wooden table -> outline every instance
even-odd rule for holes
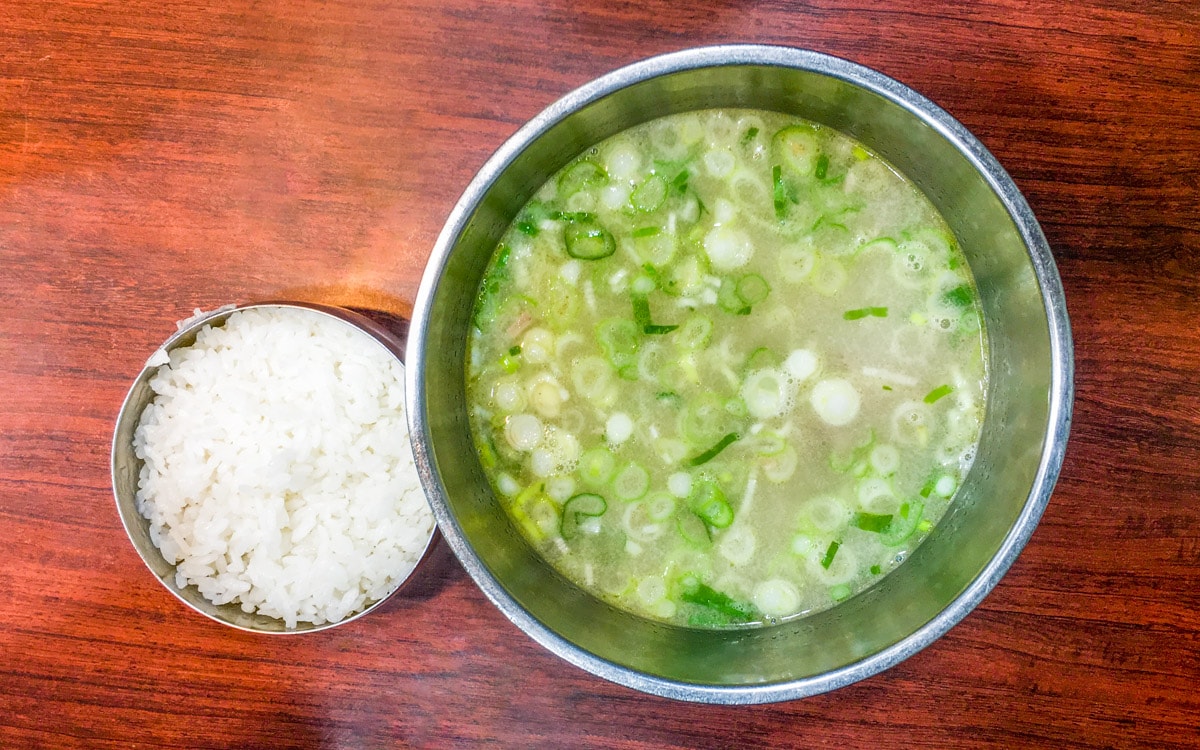
[[[1200,141],[1200,3],[1181,2],[805,2],[618,3],[515,0],[282,1],[6,0],[0,10],[0,747],[134,746],[223,747],[525,746],[568,747],[1200,747]],[[976,133],[1010,171],[1043,224],[1063,276],[1077,346],[1075,421],[1062,478],[1038,531],[1010,573],[978,609],[931,647],[886,673],[831,694],[783,704],[733,708],[672,703],[601,681],[551,656],[502,617],[449,556],[433,565],[417,589],[363,620],[324,633],[294,638],[256,637],[217,625],[185,609],[145,570],[121,528],[109,491],[109,440],[121,398],[148,354],[194,308],[283,295],[406,312],[431,246],[455,199],[487,156],[525,121],[568,90],[627,62],[682,47],[726,41],[772,42],[816,49],[870,65],[930,96]]]

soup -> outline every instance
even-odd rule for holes
[[[946,512],[973,459],[982,423],[986,384],[982,320],[973,280],[951,231],[920,191],[860,143],[821,125],[766,111],[711,110],[664,117],[622,132],[578,156],[539,190],[506,232],[486,271],[475,306],[467,366],[469,420],[482,467],[515,526],[557,571],[597,596],[644,617],[700,628],[772,623],[818,611],[856,594],[901,564]]]

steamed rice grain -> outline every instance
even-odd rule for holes
[[[287,624],[337,622],[387,596],[406,578],[421,556],[432,533],[433,519],[416,474],[405,416],[403,366],[369,335],[328,315],[300,308],[253,308],[232,313],[221,327],[204,326],[192,346],[174,349],[149,383],[156,396],[143,412],[133,440],[136,454],[142,461],[136,507],[150,523],[150,537],[167,561],[175,565],[177,586],[193,585],[214,604],[238,603],[243,610],[281,619]]]

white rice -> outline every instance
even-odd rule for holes
[[[430,538],[434,522],[416,474],[405,415],[403,366],[367,334],[326,315],[298,308],[254,308],[233,313],[222,327],[204,326],[192,347],[174,349],[149,383],[156,396],[143,413],[133,441],[136,453],[144,462],[139,478],[138,511],[150,521],[150,536],[166,560],[176,565],[176,584],[194,586],[215,604],[238,602],[243,610],[281,619],[289,627],[339,621],[390,594],[411,572]]]

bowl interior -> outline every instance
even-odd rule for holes
[[[766,56],[784,55],[782,64],[757,53],[654,60],[620,81],[621,70],[553,106],[501,149],[468,190],[439,241],[415,315],[409,388],[419,466],[427,459],[426,487],[448,541],[485,592],[518,625],[561,656],[599,675],[653,693],[694,700],[753,702],[818,693],[874,673],[914,653],[967,613],[1003,574],[1037,522],[1057,470],[1051,442],[1060,442],[1064,393],[1069,390],[1069,368],[1063,373],[1061,290],[1044,240],[1007,175],[964,129],[930,103],[890,79],[833,57],[770,52]],[[579,590],[542,561],[513,526],[489,489],[470,440],[465,403],[464,339],[480,278],[500,237],[518,211],[547,178],[584,149],[628,127],[666,114],[715,107],[747,107],[789,113],[836,128],[883,156],[924,190],[957,235],[980,289],[988,339],[988,409],[977,459],[950,511],[906,563],[869,590],[825,612],[768,628],[708,632],[657,624],[619,610]]]
[[[149,537],[149,521],[138,512],[136,502],[139,475],[143,462],[136,456],[133,446],[134,434],[143,411],[156,395],[148,383],[157,371],[157,366],[147,366],[141,371],[131,387],[119,415],[112,446],[112,479],[117,508],[130,540],[149,569],[169,591],[195,610],[217,621],[246,631],[284,634],[316,631],[343,624],[366,614],[386,601],[387,597],[340,621],[318,625],[300,622],[293,628],[287,628],[282,620],[253,613],[244,612],[238,604],[217,605],[205,598],[195,586],[178,587],[175,580],[175,566],[165,559]],[[403,362],[404,342],[380,324],[350,310],[323,305],[293,302],[267,302],[239,307],[298,307],[321,313],[369,333],[395,356]],[[220,327],[237,309],[228,308],[213,312],[187,324],[164,343],[162,349],[167,352],[194,344],[199,331],[207,325]],[[422,555],[427,555],[432,545],[432,536]]]

